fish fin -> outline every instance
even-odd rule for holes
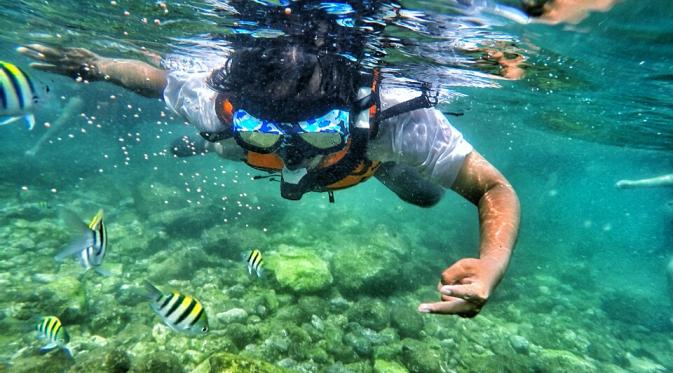
[[[99,266],[93,268],[96,272],[103,276],[109,276],[113,273],[111,271],[105,268]]]
[[[67,209],[61,209],[59,212],[59,217],[67,226],[74,227],[77,229],[81,229],[83,228],[88,229],[88,224],[85,223],[76,213],[71,210]]]
[[[21,119],[21,117],[17,116],[0,116],[0,126],[10,124],[17,120]]]
[[[147,297],[151,299],[156,299],[163,295],[163,293],[147,280],[143,280],[143,284],[145,288]]]
[[[40,352],[43,353],[49,352],[50,351],[58,347],[58,343],[54,341],[55,342],[50,342],[50,343],[40,348]]]
[[[29,130],[32,130],[34,128],[36,120],[33,114],[26,114],[23,118],[25,122],[26,126]]]
[[[166,319],[162,317],[163,320],[165,325],[169,327],[172,330],[177,333],[181,333],[186,332],[178,329],[173,325]]]
[[[80,238],[72,242],[67,246],[59,253],[53,258],[57,261],[61,261],[66,257],[80,253],[88,246],[90,238],[89,232],[85,232],[85,234]]]
[[[262,269],[261,264],[256,270],[256,274],[258,278],[262,278],[262,276],[263,276],[265,272],[263,268]]]
[[[99,209],[94,217],[93,217],[88,225],[88,228],[92,230],[98,230],[99,227],[103,220],[104,209]]]
[[[247,268],[248,268],[249,275],[252,275],[252,265],[248,264]]]

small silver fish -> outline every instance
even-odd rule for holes
[[[174,292],[166,295],[145,279],[144,283],[150,303],[151,308],[160,316],[163,322],[176,332],[183,332],[194,335],[199,334],[206,334],[209,329],[207,317],[205,310],[200,302],[196,299],[188,295],[184,295],[178,292]]]
[[[37,324],[36,327],[39,339],[44,339],[47,341],[47,345],[43,346],[40,350],[41,352],[45,353],[57,348],[63,348],[63,349],[69,357],[72,357],[72,353],[66,346],[70,339],[69,335],[66,331],[58,317],[54,316],[47,316],[41,318]]]
[[[32,80],[25,72],[15,65],[4,61],[0,61],[0,126],[11,123],[15,121],[23,118],[28,128],[33,129],[35,122],[35,118],[32,112],[38,104],[40,100]]]
[[[262,274],[262,268],[263,260],[261,252],[257,249],[253,249],[250,253],[247,260],[247,266],[249,274],[252,275],[253,270],[259,278]]]
[[[103,211],[101,208],[87,226],[82,228],[84,231],[81,238],[73,242],[55,257],[56,261],[61,261],[66,257],[77,254],[80,260],[80,264],[87,270],[92,269],[103,275],[109,275],[109,272],[101,267],[104,258],[107,252],[108,240],[106,228],[103,219]]]

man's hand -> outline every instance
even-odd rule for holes
[[[634,184],[632,180],[620,180],[615,183],[615,187],[622,189],[625,189],[634,187]]]
[[[441,302],[421,304],[418,308],[418,312],[445,314],[453,314],[463,317],[473,317],[477,315],[486,302],[502,276],[503,271],[501,266],[497,262],[486,259],[465,258],[458,261],[443,272],[441,281],[438,285],[438,289],[441,294]]]
[[[17,48],[18,52],[38,61],[31,64],[31,67],[41,70],[68,76],[74,79],[80,78],[91,81],[101,79],[98,69],[98,64],[101,59],[98,55],[84,48],[73,48],[51,47],[39,44],[31,44]]]

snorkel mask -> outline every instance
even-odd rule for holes
[[[350,114],[347,110],[333,109],[316,118],[293,122],[281,122],[257,118],[243,109],[237,109],[232,116],[232,129],[233,135],[238,144],[247,150],[265,154],[277,152],[289,167],[299,161],[298,157],[304,159],[319,155],[326,155],[343,149],[349,137]]]
[[[220,95],[217,107],[222,108],[218,115],[229,127],[229,132],[202,132],[201,135],[209,141],[219,141],[233,136],[239,145],[250,153],[279,157],[281,162],[281,195],[286,198],[297,200],[308,191],[313,191],[335,182],[358,166],[364,157],[369,130],[369,108],[353,106],[356,115],[351,115],[352,110],[332,109],[323,114],[311,119],[288,122],[263,119],[253,115],[244,109],[235,109],[226,97]],[[316,170],[310,170],[306,161],[317,156],[322,156]],[[358,93],[358,98],[369,97],[371,93],[371,88],[362,88]],[[333,164],[336,157],[338,164]],[[325,161],[333,165],[327,166]]]
[[[370,130],[370,113],[377,102],[370,87],[360,87],[354,102],[346,107],[326,100],[309,106],[295,105],[291,108],[275,105],[274,120],[270,120],[255,103],[240,96],[221,93],[217,97],[216,112],[222,123],[222,131],[201,132],[202,136],[213,143],[233,137],[241,148],[246,150],[246,163],[253,167],[268,171],[276,170],[281,172],[281,195],[286,199],[299,200],[307,191],[328,192],[332,201],[332,190],[342,188],[368,178],[376,167],[366,159],[366,151]],[[307,119],[303,119],[300,112],[305,112]],[[354,172],[355,177],[348,177]],[[345,184],[340,181],[346,178]]]

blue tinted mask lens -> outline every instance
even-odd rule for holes
[[[294,136],[298,137],[307,144],[317,149],[328,150],[345,145],[348,136],[349,112],[335,109],[320,117],[296,123],[276,123],[254,117],[244,110],[236,110],[233,115],[233,129],[238,139],[242,141],[244,145],[249,145],[255,148],[273,151],[274,147],[278,146],[283,138],[290,139],[289,144]]]
[[[270,134],[255,132],[240,132],[239,135],[241,140],[242,140],[246,143],[258,148],[264,149],[268,149],[274,147],[283,136],[275,134]]]
[[[333,110],[318,118],[305,121],[301,121],[297,124],[302,131],[298,133],[301,138],[310,145],[320,149],[327,149],[336,147],[344,144],[348,135],[349,111]]]
[[[243,142],[257,148],[265,149],[274,147],[281,139],[284,133],[274,123],[259,119],[242,110],[237,110],[233,116],[233,130]]]

